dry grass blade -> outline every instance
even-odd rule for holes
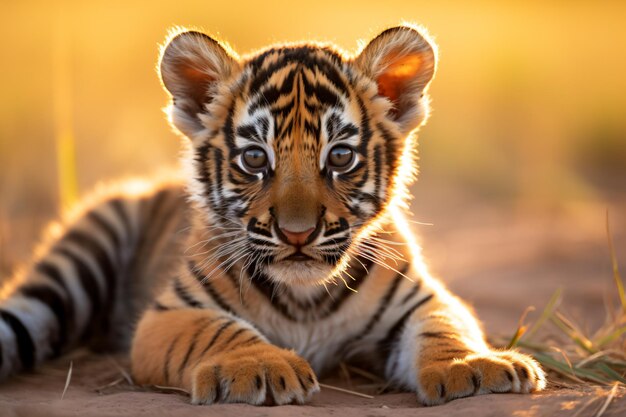
[[[626,333],[626,326],[623,326],[616,329],[605,336],[599,339],[596,344],[600,347],[602,347],[606,345],[611,343]]]
[[[601,399],[601,397],[597,396],[592,398],[583,405],[572,417],[578,417],[582,416],[585,411],[593,404],[597,402],[597,401]]]
[[[340,367],[340,371],[346,383],[349,388],[349,389],[353,389],[352,379],[351,378],[350,373],[345,363],[343,362],[342,361],[339,365]]]
[[[605,351],[600,351],[595,353],[595,354],[589,356],[576,363],[575,367],[583,367],[592,362],[593,362],[597,360],[601,360],[608,356],[610,354],[612,354],[621,353],[615,350],[603,350]]]
[[[614,398],[616,395],[619,384],[615,383],[613,386],[606,399],[602,406],[595,415],[595,417],[600,417],[604,414],[611,402]]]
[[[190,395],[188,391],[178,387],[174,387],[157,385],[151,385],[150,387],[153,389],[158,390],[163,392],[172,393],[170,392],[180,393],[186,395]]]
[[[125,377],[121,377],[111,382],[101,386],[98,387],[94,390],[98,393],[102,393],[103,391],[107,389],[115,386],[118,385],[124,381],[125,381]]]
[[[595,353],[597,350],[592,343],[572,322],[565,318],[562,314],[557,311],[555,311],[553,316],[550,317],[550,320],[560,329],[577,345],[586,351],[591,354]]]
[[[110,362],[116,367],[127,382],[129,384],[134,386],[134,382],[130,374],[111,356],[107,356]]]
[[[326,384],[319,383],[320,387],[336,391],[345,393],[363,398],[372,399],[375,397],[370,395],[365,394],[355,391],[342,388]]]
[[[606,217],[606,229],[608,242],[612,264],[613,275],[617,288],[619,297],[622,305],[622,309],[625,314],[626,312],[626,292],[620,275],[612,237],[610,230],[609,216],[607,208]]]
[[[573,373],[574,373],[574,368],[569,358],[565,352],[561,349],[557,347],[552,347],[551,349],[561,354],[565,362]]]
[[[351,372],[359,376],[363,377],[372,381],[372,382],[379,383],[385,383],[386,381],[382,378],[372,373],[359,368],[354,366],[346,365],[347,369]]]
[[[626,353],[623,348],[626,344],[624,337],[626,333],[626,311],[619,310],[616,315],[609,314],[605,323],[590,338],[581,330],[582,326],[567,317],[557,309],[561,296],[561,289],[558,289],[550,299],[536,323],[524,334],[524,322],[525,312],[518,325],[518,329],[510,340],[509,347],[518,346],[528,351],[546,368],[554,372],[559,376],[581,384],[593,383],[606,386],[616,383],[626,384]],[[548,342],[538,343],[531,338],[545,322],[550,322],[567,336],[567,340],[563,341],[551,336]],[[620,299],[626,300],[623,286],[617,267],[613,245],[609,233],[609,242],[613,263],[614,277]],[[551,351],[559,352],[564,360],[559,360]],[[608,300],[606,305],[607,311],[614,309]],[[608,220],[607,216],[607,232],[609,231]],[[559,343],[558,347],[553,345]]]
[[[70,384],[72,375],[73,367],[73,361],[70,361],[70,364],[68,372],[66,379],[65,385],[61,396],[61,400],[63,400],[66,393]]]

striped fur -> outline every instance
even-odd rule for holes
[[[163,49],[160,67],[164,86],[171,95],[170,121],[187,138],[182,177],[147,184],[129,183],[99,194],[57,227],[28,268],[4,288],[0,304],[0,377],[31,368],[82,343],[97,349],[128,348],[132,337],[132,371],[137,383],[176,386],[190,391],[193,403],[244,402],[255,404],[304,402],[319,389],[316,376],[344,361],[362,362],[395,385],[416,392],[419,400],[428,406],[464,396],[493,392],[530,392],[545,387],[545,374],[533,359],[514,351],[497,351],[489,347],[472,312],[429,274],[404,218],[408,186],[415,174],[415,131],[428,116],[427,87],[435,72],[436,50],[415,27],[403,26],[384,31],[353,58],[330,46],[305,44],[275,46],[241,59],[219,42],[199,32],[176,32]],[[332,158],[349,155],[342,166]]]

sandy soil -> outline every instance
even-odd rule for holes
[[[208,416],[239,417],[251,415],[272,417],[291,416],[340,416],[344,417],[379,416],[461,416],[465,417],[482,416],[572,416],[576,410],[596,395],[592,388],[580,389],[554,389],[540,394],[529,396],[510,394],[491,395],[457,400],[439,407],[418,407],[414,395],[406,393],[381,395],[369,400],[324,389],[306,406],[257,407],[237,404],[208,406],[191,406],[187,397],[174,393],[159,393],[140,390],[123,383],[107,388],[107,384],[119,380],[120,374],[110,358],[86,356],[74,361],[72,378],[64,399],[61,398],[68,367],[68,360],[62,360],[38,375],[19,376],[0,390],[0,415],[26,417],[115,416],[125,415],[134,416]],[[626,412],[626,400],[620,399],[612,404],[605,416],[623,416]],[[601,404],[597,401],[593,411]]]
[[[491,337],[510,337],[520,315],[529,304],[542,308],[557,287],[564,287],[564,309],[585,328],[592,329],[603,321],[605,297],[615,297],[604,227],[605,204],[587,205],[566,213],[560,211],[553,215],[520,214],[515,210],[491,209],[483,205],[479,207],[444,196],[438,196],[439,202],[446,202],[445,214],[430,206],[416,201],[420,221],[433,222],[435,226],[418,226],[432,270],[439,276],[444,276],[450,287],[475,307]],[[0,386],[0,416],[145,416],[160,415],[183,416],[211,415],[230,416],[254,415],[275,417],[296,415],[309,416],[465,416],[573,416],[585,404],[598,395],[595,387],[551,388],[543,393],[530,396],[501,394],[462,399],[434,408],[419,407],[413,394],[385,394],[366,399],[324,388],[309,405],[256,408],[244,405],[190,406],[185,395],[141,390],[124,382],[118,365],[127,369],[127,359],[80,353],[59,360],[34,374],[21,375]],[[615,241],[621,265],[626,266],[626,201],[611,202]],[[626,416],[626,396],[613,401],[604,416]],[[64,399],[60,399],[71,359],[73,363],[72,377]],[[598,399],[583,415],[593,415],[602,402]],[[352,381],[356,390],[367,392],[367,388],[359,385],[362,381]],[[332,380],[329,384],[345,386],[346,381]]]

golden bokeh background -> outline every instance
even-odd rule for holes
[[[417,209],[424,207],[420,220],[430,221],[445,198],[434,198],[447,190],[482,204],[560,213],[576,207],[609,205],[626,194],[626,2],[616,1],[376,1],[171,1],[3,1],[0,7],[0,94],[0,210],[5,260],[10,249],[22,256],[26,249],[8,248],[6,236],[20,236],[20,248],[30,247],[36,229],[56,215],[61,201],[60,178],[76,178],[78,193],[86,193],[97,181],[132,174],[143,175],[176,163],[180,141],[167,125],[162,110],[167,101],[155,71],[158,49],[169,28],[176,25],[198,27],[229,42],[241,55],[275,42],[313,39],[334,42],[349,51],[356,50],[359,39],[366,40],[385,28],[407,20],[425,25],[440,47],[439,71],[431,88],[434,112],[420,136],[421,180],[415,187]],[[71,164],[73,151],[77,165]]]

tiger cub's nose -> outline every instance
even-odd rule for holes
[[[294,232],[289,230],[285,228],[280,229],[286,238],[287,242],[288,243],[294,246],[302,246],[313,232],[316,229],[312,227],[302,232]]]

